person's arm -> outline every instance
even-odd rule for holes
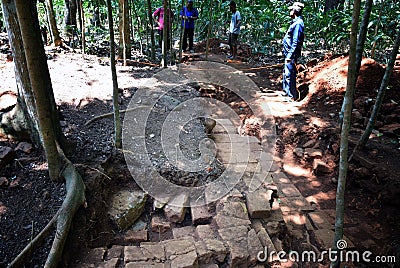
[[[234,31],[237,31],[235,30],[240,28],[241,18],[240,13],[237,11],[235,15],[236,17],[236,24],[234,26]]]
[[[154,21],[158,26],[159,24],[159,13],[160,9],[158,8],[157,8],[152,15]]]
[[[192,17],[190,18],[194,20],[198,19],[198,12],[196,8],[194,8],[194,13]]]

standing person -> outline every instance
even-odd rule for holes
[[[241,16],[239,11],[237,11],[236,7],[236,3],[235,1],[231,1],[229,7],[230,5],[230,10],[232,13],[231,22],[230,20],[229,36],[228,45],[229,43],[231,55],[227,58],[232,59],[236,59],[237,55],[237,48],[238,38],[240,31]]]
[[[292,6],[289,7],[290,11],[290,16],[292,20],[291,24],[283,40],[283,53],[285,61],[284,65],[283,82],[283,92],[284,90],[285,101],[294,101],[299,99],[300,97],[296,88],[296,78],[297,72],[296,65],[297,61],[301,54],[301,49],[303,44],[304,38],[304,23],[302,17],[302,11],[304,4],[299,2],[295,2]]]
[[[198,19],[198,13],[197,9],[193,7],[193,0],[188,0],[185,8],[184,6],[180,13],[180,17],[182,20],[182,24],[181,24],[184,30],[183,37],[182,51],[186,51],[188,46],[188,38],[189,40],[189,49],[190,53],[194,53],[193,46],[194,31],[195,25],[195,20]]]
[[[164,27],[165,29],[166,27],[168,34],[167,32],[167,36],[171,36],[169,34],[170,27],[171,29],[172,22],[174,15],[172,11],[171,11],[169,7],[168,10],[167,16],[169,13],[169,22],[170,20],[169,26],[165,27],[164,23],[164,14],[167,12],[164,12],[164,0],[162,3],[162,6],[156,9],[152,15],[154,20],[158,26],[158,32],[159,36],[158,43],[159,47],[162,48],[163,34]],[[168,44],[170,43],[168,40]]]

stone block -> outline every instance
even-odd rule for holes
[[[124,238],[125,241],[129,243],[134,243],[147,241],[148,239],[148,233],[146,229],[141,229],[143,230],[134,231],[136,230],[129,230],[125,233]]]
[[[274,244],[265,229],[261,229],[257,234],[258,238],[261,243],[262,244],[264,253],[267,253],[269,257],[271,255],[269,254],[273,251],[277,252]],[[273,260],[268,258],[267,261],[269,262]]]
[[[264,250],[263,246],[260,241],[256,232],[254,229],[251,229],[248,233],[247,243],[248,243],[247,247],[248,249],[249,257],[248,261],[249,265],[255,265],[258,261],[258,260],[257,256],[259,252]]]
[[[154,260],[158,262],[164,261],[166,259],[165,255],[165,251],[164,247],[161,243],[153,242],[143,242],[139,245],[142,250],[144,256],[146,257],[150,260]]]
[[[191,207],[192,222],[194,225],[203,224],[209,223],[212,218],[213,215],[210,213],[207,205],[203,205],[205,206],[201,206]]]
[[[233,217],[247,220],[249,219],[247,211],[246,206],[243,202],[229,201],[222,203],[222,208],[217,208],[217,214],[220,215],[230,216]]]
[[[250,217],[253,218],[265,218],[269,216],[270,214],[271,209],[270,202],[272,199],[273,190],[269,190],[259,189],[259,190],[252,192],[250,192],[246,193],[246,200],[248,212]]]
[[[287,184],[282,183],[278,184],[278,194],[279,196],[290,197],[297,197],[301,196],[301,194],[295,185],[290,183]]]
[[[109,250],[108,248],[105,259],[108,260],[115,258],[120,258],[125,247],[117,245],[113,245]]]
[[[148,259],[148,257],[144,255],[141,248],[136,246],[125,246],[124,251],[124,259],[126,263],[132,262],[147,261]]]
[[[234,227],[225,228],[223,229],[219,229],[218,232],[221,237],[224,241],[238,241],[243,239],[247,239],[247,235],[249,227],[247,226],[236,226]]]
[[[165,219],[158,215],[153,215],[151,221],[150,226],[151,224],[151,230],[154,232],[163,233],[170,230],[171,228],[171,223],[165,220]]]
[[[173,236],[176,240],[177,239],[184,237],[191,236],[189,237],[193,237],[195,236],[195,232],[196,228],[193,226],[185,226],[183,227],[177,228],[173,228],[172,230]]]
[[[118,258],[113,258],[101,264],[99,268],[117,268],[120,262],[120,259]]]
[[[165,254],[167,259],[171,259],[171,257],[179,255],[182,255],[192,251],[195,251],[194,240],[193,238],[189,237],[184,237],[186,238],[167,240],[162,242],[164,246],[165,250]]]
[[[112,200],[111,207],[108,213],[111,218],[117,225],[120,230],[124,230],[131,226],[140,216],[143,213],[147,197],[147,195],[142,191],[133,191],[123,190],[114,195]]]
[[[171,258],[171,268],[197,268],[198,266],[198,262],[197,255],[195,251],[192,251],[179,255],[172,257]]]
[[[206,240],[199,241],[195,243],[196,250],[198,257],[199,263],[201,264],[205,264],[219,262],[223,262],[225,258],[227,253],[227,249],[221,241],[214,239],[204,239]]]
[[[274,183],[279,184],[277,185],[282,184],[287,184],[292,182],[288,179],[288,178],[285,173],[281,172],[277,173],[272,174],[272,176]]]
[[[200,240],[201,239],[213,239],[217,237],[214,232],[214,230],[209,226],[211,225],[198,225],[196,228],[196,233]]]
[[[308,215],[311,221],[312,225],[316,227],[318,229],[333,229],[334,227],[334,226],[330,224],[328,215],[325,214],[325,213],[318,211],[316,212],[312,212],[308,213]]]
[[[237,226],[247,226],[251,224],[251,221],[249,220],[238,218],[231,216],[227,216],[218,214],[218,215],[214,217],[214,219],[216,223],[219,228],[225,228]]]
[[[149,262],[131,262],[126,264],[125,267],[126,268],[169,268],[171,267],[169,263],[159,263],[151,261],[147,261]]]
[[[164,211],[166,216],[171,222],[178,223],[182,222],[184,219],[186,211],[186,207],[188,206],[188,197],[187,193],[183,193],[179,194],[170,200],[171,201],[164,207]]]
[[[310,204],[303,196],[295,197],[289,197],[289,196],[284,199],[287,200],[287,205],[289,205],[291,211],[298,211],[311,212],[315,210],[316,209],[312,206]]]

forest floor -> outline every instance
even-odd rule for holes
[[[134,184],[121,153],[113,148],[113,121],[110,117],[85,125],[92,117],[112,111],[111,95],[112,91],[111,73],[107,58],[77,54],[56,50],[47,50],[48,62],[56,100],[59,106],[63,130],[67,137],[76,142],[76,152],[71,158],[83,175],[87,189],[88,208],[79,212],[73,228],[75,237],[70,239],[68,246],[97,247],[118,239],[115,233],[106,235],[107,220],[92,222],[86,219],[82,214],[98,217],[105,201],[115,188]],[[299,68],[298,85],[302,93],[301,101],[292,103],[284,102],[278,104],[277,114],[273,114],[277,125],[276,155],[281,159],[278,164],[309,202],[317,208],[329,212],[332,220],[335,216],[335,196],[337,184],[340,141],[340,131],[338,125],[338,116],[342,103],[346,85],[347,59],[345,55],[325,55],[318,57],[309,56]],[[365,149],[357,153],[350,164],[347,178],[345,234],[359,250],[369,250],[378,255],[392,255],[400,253],[400,167],[398,163],[400,156],[400,59],[392,77],[376,127]],[[44,154],[40,149],[32,147],[29,141],[22,142],[4,137],[0,139],[1,166],[0,175],[0,267],[7,265],[50,220],[62,202],[65,195],[65,185],[51,182],[48,178]],[[372,59],[364,59],[357,84],[350,136],[350,152],[365,127],[385,69]],[[260,89],[260,93],[276,93],[281,91],[281,59],[248,54],[248,50],[242,47],[240,60],[225,63],[247,74]],[[151,77],[162,69],[143,62],[134,66],[117,66],[121,108],[126,108],[137,88],[151,83]],[[16,89],[13,70],[15,64],[7,58],[7,50],[0,54],[0,112],[8,111],[15,103]],[[306,148],[319,149],[322,153],[321,161],[327,164],[327,170],[315,170],[312,161],[301,153]],[[34,254],[31,263],[31,267],[42,266],[52,241],[49,237],[44,247]],[[194,55],[186,55],[183,59],[187,62],[204,58],[203,47],[199,44]],[[212,54],[217,59],[226,59],[226,54],[219,46],[220,41],[215,39]],[[67,248],[66,263],[79,248]],[[252,126],[244,126],[244,132],[252,132]],[[239,98],[229,100],[240,102]]]

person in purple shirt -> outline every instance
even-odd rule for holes
[[[199,16],[197,9],[193,7],[193,0],[188,0],[187,5],[182,9],[180,13],[180,17],[182,20],[182,24],[181,24],[184,30],[183,38],[182,51],[186,51],[188,47],[188,40],[189,42],[189,50],[192,54],[194,52],[193,47],[194,30],[195,26],[195,20],[198,19],[198,14]]]
[[[152,15],[154,20],[157,24],[158,28],[158,32],[159,36],[158,42],[160,49],[162,46],[163,36],[163,32],[164,28],[166,28],[168,32],[167,34],[169,37],[169,31],[171,27],[165,27],[164,22],[164,9],[163,4],[162,6],[156,9]],[[172,25],[172,21],[174,16],[173,12],[169,9],[168,10],[169,14],[170,26]],[[164,0],[163,3],[164,5]],[[169,41],[168,44],[170,43]]]
[[[304,39],[304,23],[302,17],[302,11],[304,4],[299,2],[295,2],[292,6],[289,7],[290,11],[290,16],[292,19],[291,25],[289,27],[283,40],[283,53],[285,60],[284,66],[283,81],[283,94],[286,98],[283,100],[288,101],[294,101],[299,99],[300,97],[296,88],[296,78],[297,72],[296,65],[297,61],[301,54],[301,49],[303,45]]]

